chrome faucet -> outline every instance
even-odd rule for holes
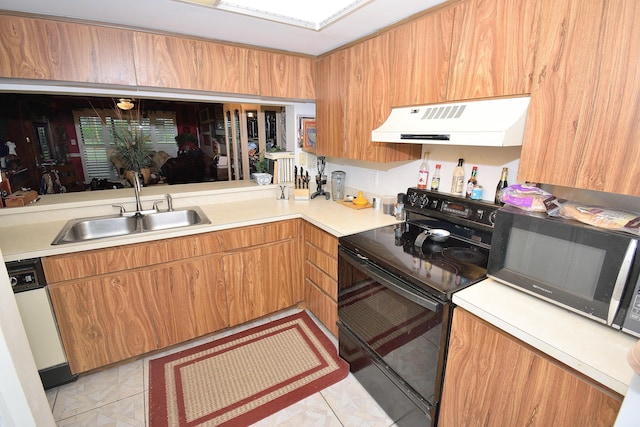
[[[138,173],[134,171],[133,176],[133,184],[135,196],[136,212],[137,213],[139,213],[143,211],[141,202],[140,197],[141,186]]]

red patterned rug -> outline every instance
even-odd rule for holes
[[[151,427],[239,426],[254,423],[343,379],[348,375],[349,367],[345,361],[338,357],[336,347],[304,311],[294,315],[164,357],[150,361],[149,415]]]

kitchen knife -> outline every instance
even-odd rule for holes
[[[297,176],[297,166],[294,166],[294,186],[297,190],[298,187]]]

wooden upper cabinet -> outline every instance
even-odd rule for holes
[[[135,72],[133,61],[133,32],[102,27],[40,19],[2,15],[0,19],[0,77],[11,78],[66,81],[124,85],[136,85]]]
[[[316,154],[322,156],[343,157],[345,149],[346,113],[346,55],[344,49],[325,56],[318,59],[316,67]]]
[[[406,106],[445,102],[446,96],[447,80],[453,28],[454,8],[450,7],[440,11],[423,16],[400,26],[390,31],[390,50],[392,59],[390,65],[391,91],[390,100],[391,106]]]
[[[533,75],[535,53],[537,38],[540,2],[536,0],[509,1],[505,0],[469,0],[456,6],[447,94],[448,101],[522,94],[530,93],[531,80]]]
[[[203,90],[217,91],[255,95],[259,93],[259,77],[258,52],[252,49],[211,42],[199,42],[195,44],[202,59],[199,63],[200,68],[199,72],[203,74],[204,84]]]
[[[518,176],[522,180],[631,195],[640,197],[640,152],[638,143],[640,136],[637,114],[640,88],[640,23],[640,6],[635,0],[578,2],[567,0],[544,0],[542,9],[540,34],[533,89]]]
[[[390,112],[390,67],[389,34],[386,33],[321,58],[318,63],[316,112],[317,118],[317,141],[316,154],[321,155],[377,162],[388,162],[415,159],[420,156],[420,146],[408,144],[392,144],[371,142],[371,131],[381,125],[387,118]]]
[[[264,96],[281,98],[302,99],[307,99],[311,100],[315,99],[315,58],[276,53],[265,51],[259,53],[259,63],[260,95]]]
[[[196,45],[196,40],[144,33],[136,33],[135,38],[134,49],[136,74],[138,83],[143,86],[154,87],[196,89],[202,86],[203,75],[199,72]]]
[[[144,33],[136,33],[134,47],[137,81],[139,86],[158,87],[231,93],[252,94],[259,94],[258,67],[258,55],[256,51],[245,48],[217,43],[185,38]]]

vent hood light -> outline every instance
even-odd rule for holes
[[[384,124],[372,131],[372,141],[378,142],[450,145],[485,146],[518,146],[522,145],[530,97],[520,97],[480,100],[409,107],[393,108]]]

